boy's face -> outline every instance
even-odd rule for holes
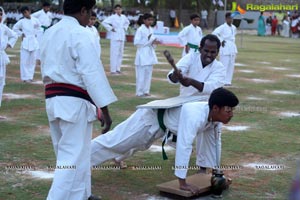
[[[233,18],[231,17],[227,17],[226,20],[227,25],[228,24],[232,24],[233,20]]]
[[[28,10],[26,10],[22,13],[25,18],[30,18],[30,11]]]
[[[233,117],[233,113],[234,109],[235,108],[227,106],[221,107],[221,108],[215,105],[213,107],[214,115],[213,117],[215,121],[218,121],[224,123],[222,124],[227,124],[231,119]]]
[[[122,8],[118,7],[114,9],[115,13],[119,15],[121,15],[122,12]]]
[[[146,19],[143,20],[146,27],[147,26],[148,27],[152,25],[154,20],[151,16],[150,18]]]
[[[89,24],[87,25],[92,26],[94,25],[96,21],[96,17],[95,16],[91,16],[89,20]]]
[[[192,18],[191,22],[193,26],[198,26],[199,25],[201,20],[199,20],[201,19],[197,17],[193,19]]]
[[[44,6],[43,8],[46,13],[49,11],[50,11],[50,6]]]

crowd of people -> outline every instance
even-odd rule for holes
[[[258,25],[257,34],[260,36],[267,36],[269,35],[274,36],[278,35],[278,36],[295,38],[299,38],[300,36],[300,15],[298,11],[291,12],[287,12],[285,13],[280,11],[280,12],[271,13],[267,16],[266,17],[262,11],[261,14],[258,19]]]

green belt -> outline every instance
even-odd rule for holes
[[[166,127],[164,124],[163,119],[164,114],[165,110],[166,109],[158,109],[157,115],[158,119],[158,122],[161,129],[165,132],[167,128]],[[162,155],[164,160],[167,160],[168,158],[164,149],[164,146],[166,142],[168,137],[169,137],[170,132],[169,132],[166,138],[163,140],[162,145]]]
[[[165,110],[166,109],[158,109],[157,115],[158,119],[158,122],[161,129],[162,129],[165,133],[167,129],[165,125],[164,126],[163,118]],[[170,130],[167,134],[167,137],[163,140],[162,145],[162,155],[164,160],[167,160],[168,158],[164,149],[164,146],[167,140],[171,135],[171,134]],[[177,140],[177,136],[175,135],[173,135],[172,142],[176,142]]]
[[[199,50],[199,46],[198,45],[190,44],[192,43],[187,43],[187,45],[191,48],[196,50],[193,51],[197,52]]]
[[[43,28],[43,32],[46,32],[44,31],[50,27],[44,26],[42,24],[41,28]]]

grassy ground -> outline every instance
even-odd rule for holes
[[[249,126],[246,131],[230,131],[224,128],[222,139],[222,165],[226,168],[225,174],[233,178],[233,183],[230,189],[224,193],[224,199],[286,199],[291,182],[296,170],[296,160],[300,160],[300,128],[299,117],[285,117],[279,113],[284,112],[300,113],[300,66],[299,62],[300,40],[275,37],[260,37],[249,35],[243,35],[243,41],[238,34],[237,41],[239,52],[236,62],[238,63],[235,70],[233,85],[230,89],[236,93],[240,99],[240,105],[237,109],[234,118],[229,126]],[[11,58],[11,63],[7,69],[7,84],[4,91],[4,98],[0,112],[0,116],[7,116],[6,120],[0,120],[0,168],[0,199],[45,199],[51,183],[51,179],[35,179],[28,175],[25,170],[16,168],[31,168],[28,170],[38,170],[47,171],[49,166],[55,165],[55,158],[52,147],[45,110],[43,84],[25,84],[20,81],[19,74],[19,51],[20,42],[14,49],[7,51]],[[156,184],[175,179],[172,168],[174,161],[174,152],[168,152],[169,160],[163,161],[160,152],[138,152],[133,158],[127,159],[128,169],[124,170],[104,169],[93,170],[92,176],[93,188],[93,193],[100,195],[105,199],[163,199],[156,188]],[[110,106],[114,126],[129,116],[135,109],[136,105],[142,104],[155,99],[161,99],[178,95],[178,87],[168,84],[165,79],[166,75],[170,68],[162,54],[163,50],[169,49],[176,61],[180,58],[181,49],[170,47],[161,46],[156,49],[160,63],[154,67],[153,78],[150,98],[135,98],[135,73],[133,64],[136,48],[130,43],[126,43],[123,72],[123,76],[113,76],[107,74],[112,87],[120,100]],[[102,58],[106,71],[109,72],[109,40],[102,40]],[[13,93],[20,95],[31,95],[30,98],[13,99],[8,95]],[[94,137],[99,134],[101,128],[96,121],[94,129]],[[281,168],[281,170],[264,170],[260,168],[274,166]],[[144,166],[155,169],[141,170],[136,170],[133,166]],[[36,82],[41,80],[39,68],[35,75]],[[279,91],[290,92],[290,94],[278,94]],[[230,166],[240,167],[233,171]],[[110,167],[114,163],[108,163],[104,166]],[[193,154],[191,165],[196,160]],[[190,174],[196,173],[191,169]]]

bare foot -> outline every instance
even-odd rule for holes
[[[186,185],[181,185],[180,188],[182,190],[184,190],[192,192],[192,194],[196,194],[196,195],[200,193],[200,189],[196,186],[188,184],[184,184]]]

